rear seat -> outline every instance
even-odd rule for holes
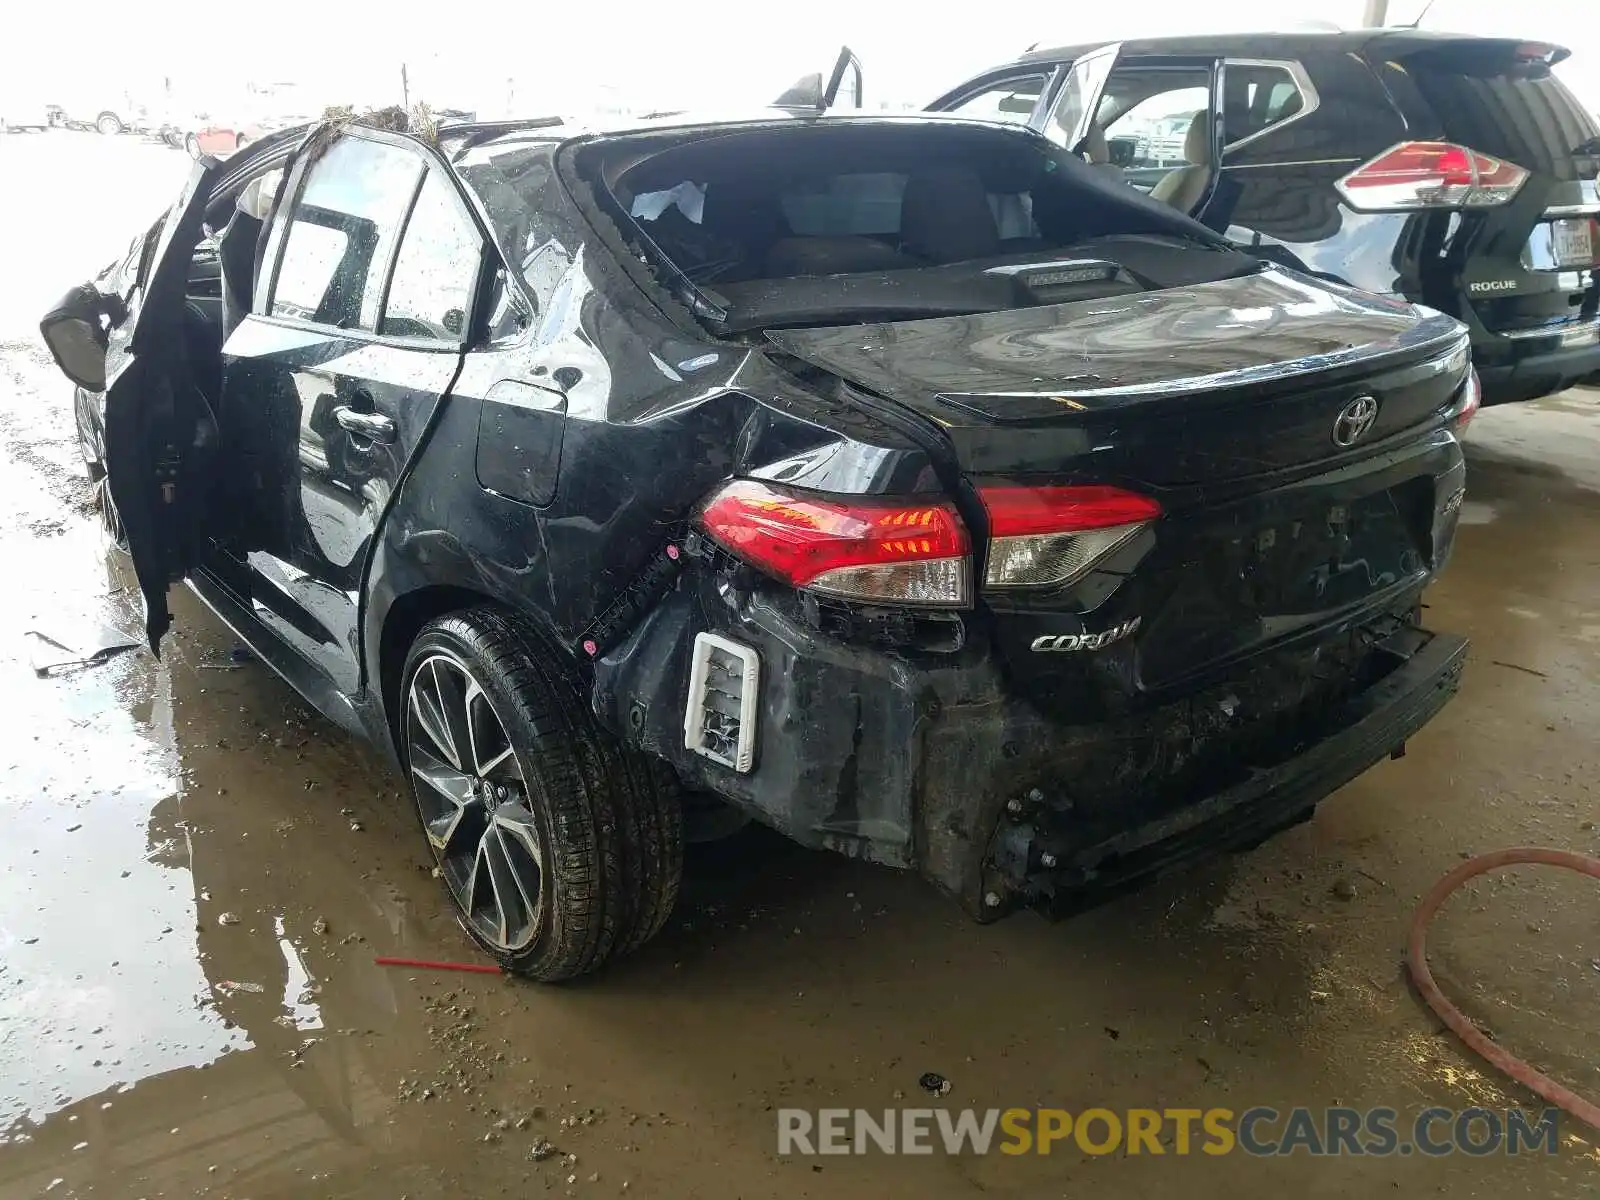
[[[769,277],[815,276],[903,269],[924,265],[922,260],[901,252],[881,241],[865,236],[793,236],[780,239],[769,248],[765,260],[765,274]]]

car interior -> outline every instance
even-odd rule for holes
[[[281,162],[263,164],[260,171],[242,183],[216,195],[208,206],[202,240],[193,255],[186,295],[184,322],[189,351],[188,360],[196,385],[215,411],[221,392],[221,346],[250,309],[255,281],[265,249],[265,227],[284,180]]]
[[[619,206],[692,281],[717,283],[911,269],[1004,259],[1056,249],[1088,238],[1149,227],[1141,211],[1125,212],[1110,189],[1075,190],[1064,159],[1017,138],[982,136],[992,131],[931,131],[909,127],[901,130],[828,129],[821,138],[765,131],[682,144],[645,159],[619,175],[612,188]]]
[[[759,130],[671,144],[654,154],[625,154],[614,145],[614,166],[599,164],[617,211],[639,234],[644,257],[661,256],[697,289],[746,313],[735,324],[758,321],[794,304],[818,309],[817,321],[831,322],[894,309],[913,314],[986,311],[1165,287],[1235,273],[1242,265],[1208,244],[1175,255],[1172,240],[1195,242],[1200,231],[1116,181],[1111,173],[1037,142],[987,128],[935,130],[909,126]],[[1081,258],[1092,250],[1108,260],[1041,291],[1019,267]]]
[[[1212,154],[1211,121],[1209,111],[1201,110],[1193,115],[1186,131],[1183,146],[1184,165],[1172,169],[1157,182],[1150,192],[1151,198],[1166,203],[1183,212],[1190,212],[1205,198],[1213,173],[1211,163]]]

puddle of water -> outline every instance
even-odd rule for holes
[[[247,1040],[202,1003],[210,988],[197,958],[196,913],[188,840],[182,822],[170,679],[131,655],[76,675],[39,679],[30,666],[31,647],[18,630],[42,626],[68,642],[76,632],[129,618],[115,574],[97,565],[99,534],[81,520],[61,536],[42,539],[13,533],[0,537],[0,559],[8,563],[13,581],[0,608],[0,680],[26,718],[0,741],[0,817],[6,825],[10,869],[0,873],[0,1048],[6,1086],[0,1089],[0,1141],[24,1135],[28,1127],[73,1101],[158,1073],[208,1062]]]

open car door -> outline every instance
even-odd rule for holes
[[[218,430],[212,407],[195,385],[185,328],[185,298],[192,257],[201,236],[206,203],[224,165],[207,156],[194,164],[178,200],[148,237],[134,284],[126,296],[109,295],[91,283],[72,289],[41,321],[41,332],[58,365],[80,388],[105,394],[104,466],[111,496],[121,519],[145,606],[147,639],[154,653],[171,622],[166,590],[197,564],[207,539],[208,494],[213,472]]]

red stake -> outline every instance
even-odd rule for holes
[[[439,961],[394,957],[379,956],[374,960],[377,965],[407,967],[431,970],[439,970],[503,975],[503,969],[499,965]]]

